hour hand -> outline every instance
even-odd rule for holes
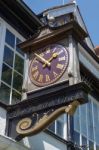
[[[53,53],[52,55],[48,60],[48,62],[50,62],[59,55],[57,53]],[[45,65],[44,63],[43,68],[46,67],[46,63]]]
[[[34,53],[37,58],[49,67],[50,66],[50,62],[48,61],[44,58],[36,53]]]

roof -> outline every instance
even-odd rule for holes
[[[23,1],[24,0],[10,0],[10,2],[7,0],[0,0],[0,16],[3,18],[17,30],[25,37],[27,38],[35,33],[36,30],[41,26],[42,26],[42,24],[39,19],[36,15]]]

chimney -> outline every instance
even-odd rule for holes
[[[99,56],[99,46],[96,46],[94,49],[94,50],[96,54],[98,58]]]

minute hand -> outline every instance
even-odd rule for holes
[[[49,66],[50,66],[50,62],[49,62],[45,59],[39,55],[35,53],[35,57],[36,56],[45,64]]]

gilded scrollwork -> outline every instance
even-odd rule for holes
[[[25,118],[19,121],[16,127],[16,130],[18,134],[25,135],[33,135],[38,133],[45,129],[47,127],[61,115],[65,113],[67,113],[71,115],[73,115],[77,107],[80,103],[77,101],[75,101],[73,102],[67,106],[64,106],[57,109],[53,111],[52,109],[49,114],[49,112],[47,112],[42,115],[41,116],[43,117],[38,117],[39,114],[36,114],[36,113],[32,115],[32,118]],[[36,119],[34,123],[33,124],[33,120],[34,116]]]

